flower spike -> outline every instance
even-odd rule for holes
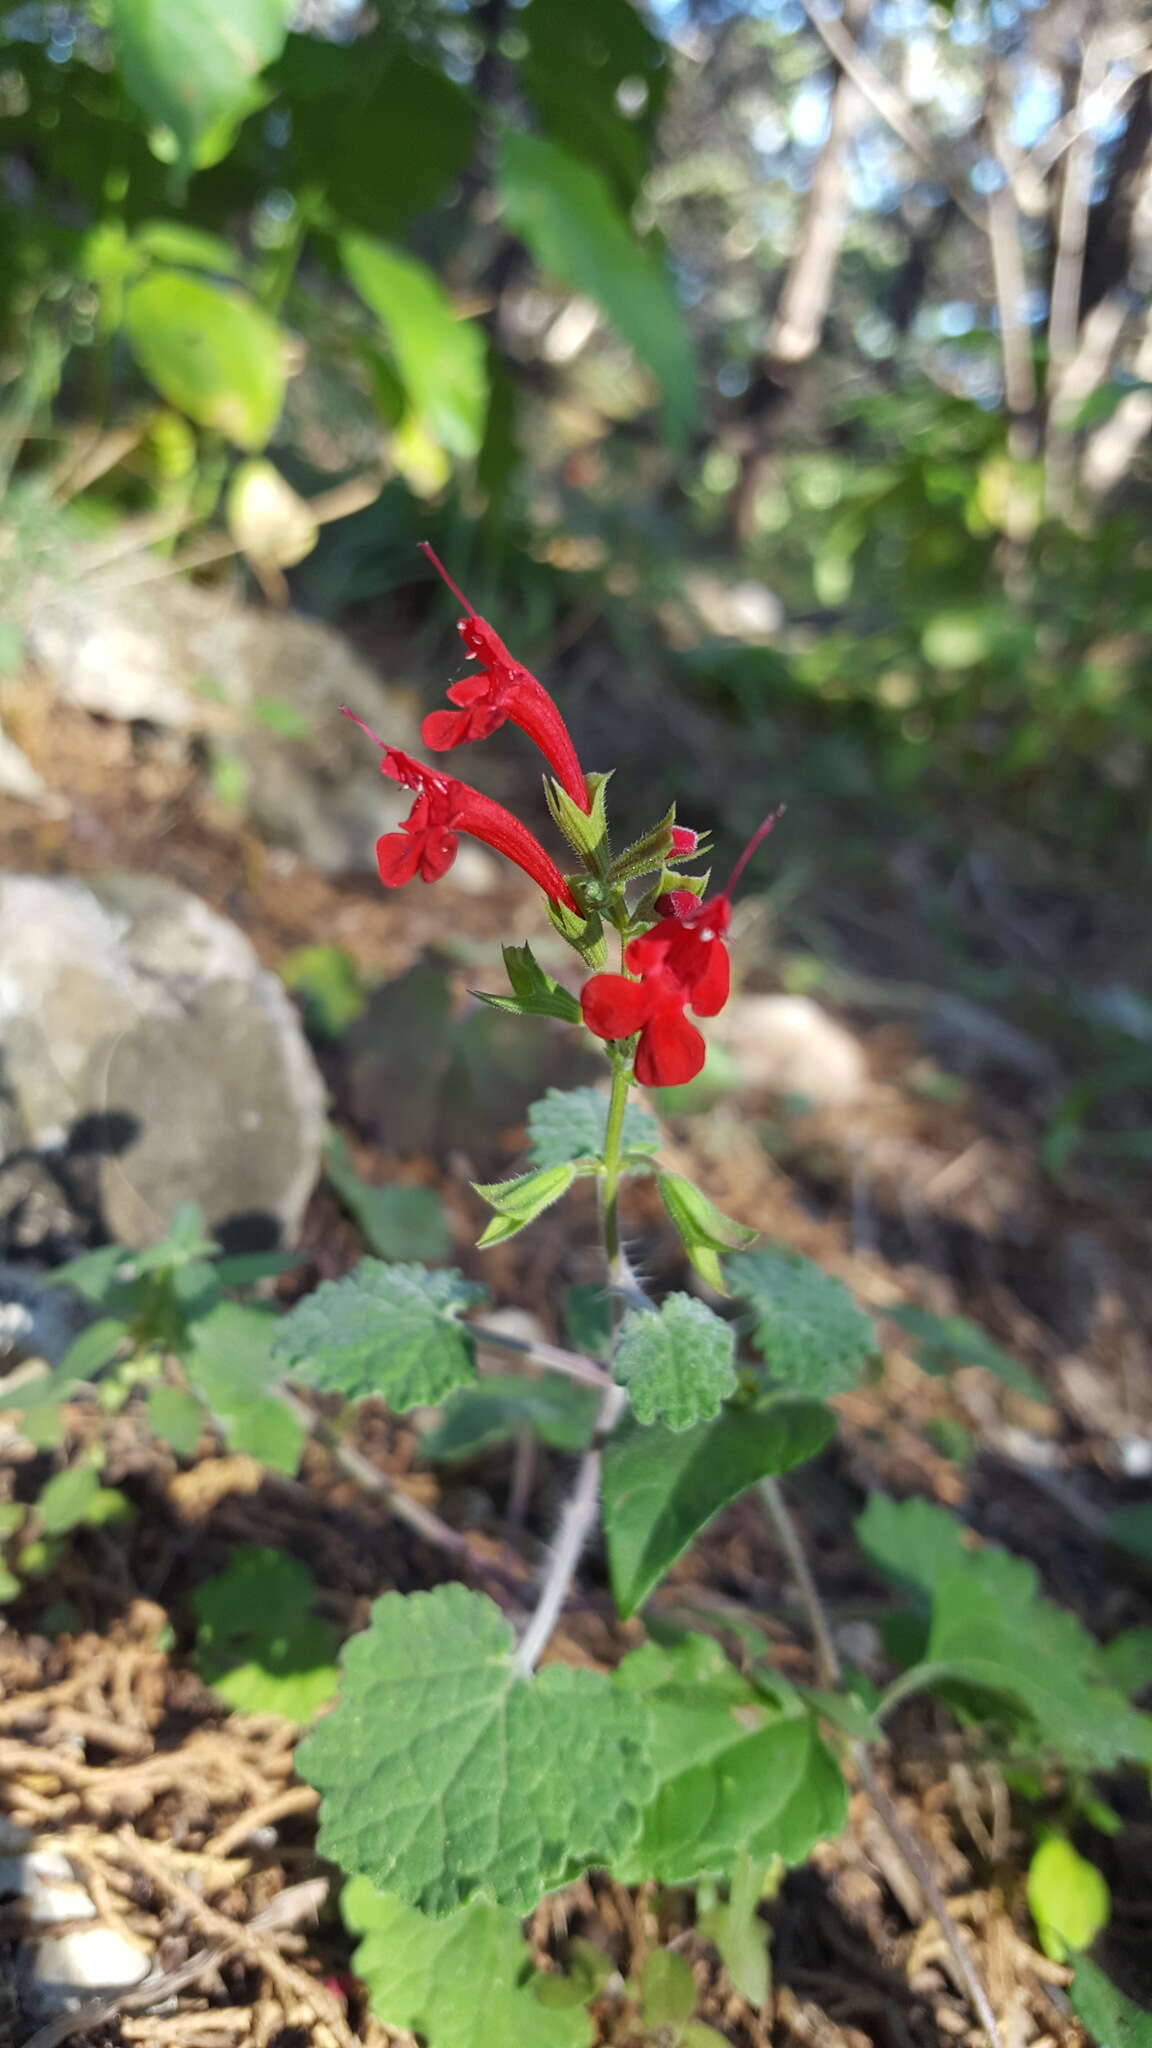
[[[425,743],[438,752],[488,737],[507,721],[515,724],[531,738],[547,760],[558,782],[575,805],[587,814],[591,809],[585,778],[566,724],[551,696],[531,673],[513,658],[493,628],[478,615],[427,542],[421,542],[421,550],[464,609],[457,628],[470,656],[481,664],[479,673],[468,675],[447,690],[448,699],[460,709],[428,713],[421,728]]]
[[[541,843],[513,814],[477,790],[381,740],[359,716],[344,706],[341,712],[366,733],[381,750],[381,773],[416,793],[410,815],[396,831],[381,836],[376,845],[378,871],[385,886],[398,888],[418,875],[426,882],[435,881],[448,871],[456,857],[460,832],[478,839],[518,865],[550,899],[581,916],[578,904],[562,874]]]

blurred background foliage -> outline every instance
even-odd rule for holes
[[[427,533],[522,656],[559,681],[589,759],[629,759],[656,799],[686,786],[695,820],[741,826],[784,788],[828,859],[898,846],[909,829],[954,845],[1026,843],[1044,871],[1135,881],[1147,861],[1150,740],[1152,273],[1152,24],[1116,0],[845,0],[837,12],[814,0],[203,0],[30,0],[0,9],[0,478],[6,479],[0,594],[17,622],[19,589],[46,564],[79,576],[118,539],[201,573],[238,554],[270,600],[407,634],[414,675],[428,603],[414,541]],[[8,625],[0,662],[19,661],[19,626]]]

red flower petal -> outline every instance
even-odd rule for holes
[[[635,1066],[635,1075],[638,1082],[649,1087],[679,1086],[694,1078],[704,1066],[706,1046],[702,1035],[674,1002],[663,1002],[640,1036]]]
[[[387,888],[400,887],[412,880],[417,871],[421,847],[421,841],[401,831],[384,835],[377,840],[375,850],[380,879]]]
[[[718,938],[709,945],[707,964],[701,976],[693,982],[688,998],[689,1005],[696,1014],[709,1017],[718,1014],[727,1003],[730,991],[730,964],[727,948]]]
[[[625,1039],[641,1028],[652,1014],[654,995],[651,989],[618,974],[600,973],[591,977],[581,991],[581,1007],[585,1026],[603,1040]]]
[[[433,830],[421,835],[419,842],[418,867],[422,879],[428,884],[441,878],[453,864],[458,850],[458,837],[454,832]]]

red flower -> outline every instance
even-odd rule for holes
[[[533,675],[514,659],[492,627],[478,616],[449,575],[428,543],[420,543],[423,552],[463,606],[466,614],[457,625],[469,655],[482,664],[481,670],[450,687],[446,695],[460,710],[431,712],[423,721],[421,731],[426,744],[438,752],[488,737],[507,721],[516,724],[531,738],[548,761],[558,782],[573,802],[586,814],[592,809],[585,781],[567,726],[550,695]]]
[[[585,985],[580,1000],[586,1027],[605,1041],[639,1035],[635,1065],[636,1080],[646,1086],[675,1086],[691,1080],[703,1067],[706,1049],[704,1038],[684,1014],[687,1008],[702,1018],[718,1014],[729,998],[730,962],[724,939],[731,919],[731,894],[749,859],[780,816],[779,810],[763,822],[742,853],[723,892],[705,902],[686,889],[670,892],[657,901],[663,915],[647,932],[629,942],[623,955],[628,974],[596,974]]]
[[[460,832],[480,840],[518,865],[552,899],[579,913],[579,907],[558,867],[532,833],[506,809],[468,785],[433,768],[380,740],[365,723],[345,706],[340,708],[382,749],[381,772],[416,793],[411,813],[397,831],[381,836],[375,846],[380,879],[388,887],[400,887],[418,875],[428,883],[446,874],[456,856]]]

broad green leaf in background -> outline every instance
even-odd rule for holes
[[[355,961],[345,949],[334,945],[320,944],[297,948],[281,961],[278,970],[284,983],[303,1001],[309,1026],[332,1038],[339,1038],[364,1012],[366,996]]]
[[[478,1241],[481,1248],[502,1242],[521,1231],[568,1191],[579,1170],[575,1161],[538,1169],[505,1181],[487,1184],[472,1183],[475,1192],[496,1211]]]
[[[786,1863],[802,1860],[819,1837],[840,1831],[847,1810],[844,1779],[820,1739],[812,1714],[783,1715],[735,1670],[712,1639],[691,1634],[668,1650],[651,1643],[625,1657],[614,1679],[628,1699],[646,1701],[651,1719],[650,1747],[657,1787],[643,1811],[639,1840],[611,1866],[623,1883],[653,1880],[672,1885],[727,1879],[742,1854],[764,1865],[779,1855]]]
[[[1100,1652],[1103,1666],[1111,1683],[1129,1696],[1152,1689],[1152,1627],[1126,1630],[1106,1644]]]
[[[128,291],[125,330],[138,364],[164,398],[198,424],[216,430],[244,450],[257,451],[269,440],[283,402],[285,376],[281,333],[265,311],[236,288],[213,283],[178,270],[156,268]]]
[[[912,1302],[883,1310],[887,1319],[897,1325],[911,1341],[920,1369],[931,1375],[940,1375],[956,1367],[977,1366],[994,1375],[1012,1390],[1040,1402],[1049,1403],[1051,1398],[1042,1381],[994,1342],[979,1326],[963,1316],[939,1316]]]
[[[638,1988],[643,2017],[647,2028],[677,2028],[691,2018],[696,2004],[697,1991],[693,1971],[687,1961],[673,1950],[657,1949],[649,1953],[642,1968]]]
[[[380,46],[389,26],[385,20],[375,40],[350,41],[331,62],[333,47],[303,33],[290,37],[276,77],[286,85],[292,104],[291,156],[298,176],[320,186],[337,221],[386,236],[436,201],[472,157],[478,110],[470,94],[439,69],[418,60],[394,37],[385,53]]]
[[[669,74],[665,47],[630,0],[531,0],[517,19],[528,45],[519,69],[524,88],[551,137],[607,175],[624,205],[634,201],[646,167],[649,138],[663,102]]]
[[[731,1290],[749,1302],[756,1317],[751,1337],[767,1364],[772,1380],[798,1393],[823,1397],[850,1389],[858,1382],[878,1347],[874,1327],[841,1282],[810,1260],[779,1244],[767,1244],[727,1260],[724,1270]]]
[[[1134,1710],[1111,1682],[1105,1656],[1074,1615],[1042,1597],[1033,1566],[992,1545],[973,1553],[964,1548],[960,1526],[947,1512],[922,1501],[897,1503],[874,1495],[855,1528],[862,1546],[887,1573],[922,1587],[932,1600],[931,1628],[922,1662],[903,1674],[887,1697],[891,1700],[915,1690],[1000,1696],[1026,1718],[1033,1740],[1071,1766],[1106,1768],[1127,1758],[1152,1763],[1152,1717]]]
[[[155,219],[141,224],[134,232],[132,239],[134,247],[162,264],[208,271],[223,276],[240,276],[241,262],[235,249],[220,237],[180,220]]]
[[[454,1389],[473,1380],[475,1373],[472,1335],[459,1321],[460,1311],[484,1294],[453,1270],[432,1272],[416,1264],[366,1259],[345,1279],[324,1282],[279,1322],[273,1351],[281,1369],[308,1386],[358,1399],[375,1394],[400,1413],[419,1405],[435,1405]]]
[[[491,1600],[453,1584],[408,1597],[389,1593],[375,1603],[370,1627],[345,1646],[339,1705],[310,1735],[296,1757],[300,1772],[323,1793],[319,1850],[344,1868],[432,1914],[445,1915],[478,1894],[525,1914],[544,1892],[570,1881],[592,1864],[611,1864],[633,1838],[652,1779],[645,1746],[647,1718],[602,1674],[551,1664],[527,1683],[514,1672],[512,1629]]]
[[[350,1932],[361,1937],[352,1961],[356,1974],[367,1987],[374,2016],[390,2027],[418,2033],[432,2048],[586,2048],[596,2030],[582,2005],[550,2009],[537,1996],[539,1986],[565,1982],[535,1973],[516,1912],[477,1900],[441,1918],[431,1918],[395,1896],[377,1891],[365,1877],[355,1877],[342,1889],[341,1910]]]
[[[608,1107],[608,1093],[592,1086],[563,1091],[552,1087],[528,1109],[529,1155],[534,1167],[547,1167],[569,1161],[602,1156]],[[637,1104],[629,1102],[625,1109],[622,1137],[623,1154],[652,1152],[659,1146],[661,1130],[654,1116]]]
[[[97,1374],[112,1361],[128,1341],[130,1334],[127,1324],[118,1317],[103,1317],[85,1327],[69,1346],[60,1361],[57,1371],[61,1376],[76,1380],[87,1379]]]
[[[42,1535],[47,1536],[62,1534],[84,1523],[101,1490],[99,1473],[90,1465],[75,1465],[52,1476],[45,1485],[36,1503],[36,1513]]]
[[[767,2002],[771,1984],[768,1948],[768,1929],[757,1910],[765,1889],[766,1869],[743,1850],[733,1864],[728,1898],[706,1909],[698,1918],[699,1931],[716,1946],[735,1989],[759,2012]]]
[[[727,1286],[718,1255],[720,1251],[746,1250],[756,1239],[758,1232],[727,1217],[692,1182],[677,1174],[663,1172],[657,1177],[660,1195],[694,1268],[708,1284],[720,1292],[727,1292]]]
[[[283,1372],[274,1359],[272,1345],[279,1321],[268,1311],[231,1302],[222,1302],[194,1324],[190,1344],[183,1362],[190,1387],[201,1396],[233,1448],[245,1452],[274,1469],[292,1475],[297,1469],[306,1431],[273,1392]]]
[[[536,1379],[525,1376],[494,1375],[478,1379],[474,1386],[462,1388],[450,1397],[441,1423],[421,1436],[422,1455],[433,1462],[448,1462],[472,1457],[487,1448],[515,1436],[521,1427],[529,1427],[541,1442],[561,1451],[575,1452],[586,1446],[600,1401],[596,1391],[550,1373]]]
[[[1081,1856],[1065,1835],[1053,1833],[1037,1847],[1029,1866],[1027,1884],[1028,1902],[1045,1956],[1060,1963],[1068,1959],[1070,1952],[1087,1949],[1109,1921],[1111,1909],[1110,1889],[1097,1866]]]
[[[181,166],[188,170],[194,161],[197,145],[216,124],[241,111],[249,102],[255,80],[264,67],[276,59],[282,49],[292,8],[290,0],[177,0],[110,0],[111,25],[125,88],[150,122],[169,128],[176,138]]]
[[[80,1255],[44,1276],[41,1284],[47,1286],[68,1286],[94,1305],[103,1306],[119,1284],[123,1270],[130,1266],[132,1255],[119,1245],[108,1245]]]
[[[817,1454],[835,1429],[831,1413],[816,1403],[779,1401],[757,1408],[730,1407],[712,1421],[679,1433],[626,1421],[606,1444],[604,1463],[604,1522],[610,1572],[616,1605],[625,1618],[636,1611],[662,1576],[715,1514],[763,1477],[778,1474]]]
[[[690,425],[696,410],[696,374],[688,331],[662,257],[639,240],[616,204],[604,176],[554,143],[507,129],[500,148],[498,177],[506,218],[544,271],[593,301],[662,385],[670,427],[679,435]]]
[[[489,395],[486,341],[480,325],[462,317],[432,271],[416,258],[363,234],[347,234],[340,239],[340,256],[350,283],[384,327],[412,410],[442,447],[459,459],[476,456],[483,438]]]
[[[1082,1955],[1076,1958],[1075,1972],[1069,1991],[1069,2003],[1097,2048],[1152,2048],[1152,2011],[1137,2005],[1116,1987],[1099,1967]]]
[[[149,1429],[155,1437],[168,1444],[178,1457],[193,1458],[205,1425],[205,1412],[201,1402],[186,1390],[161,1383],[150,1390],[147,1399],[147,1412]]]
[[[452,1250],[452,1234],[439,1197],[433,1189],[418,1184],[392,1183],[383,1185],[366,1182],[355,1170],[342,1135],[333,1131],[325,1148],[325,1169],[331,1185],[363,1231],[373,1251],[386,1260],[440,1263]]]
[[[198,1623],[195,1665],[201,1676],[234,1711],[247,1714],[275,1713],[300,1724],[308,1722],[336,1690],[338,1636],[334,1626],[309,1614],[316,1589],[312,1575],[301,1562],[279,1550],[254,1547],[234,1550],[226,1570],[196,1587],[191,1601]]]
[[[618,1382],[627,1387],[632,1408],[641,1424],[662,1423],[671,1431],[682,1432],[717,1415],[724,1401],[736,1388],[734,1329],[693,1296],[675,1293],[667,1297],[657,1312],[631,1310],[623,1319],[613,1361],[613,1373]]]

